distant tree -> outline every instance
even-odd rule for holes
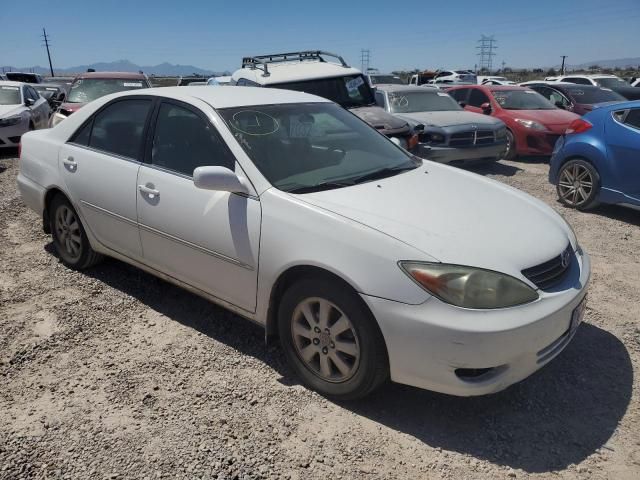
[[[541,68],[536,68],[532,70],[532,73],[543,73],[543,69]]]
[[[592,65],[588,67],[590,71],[594,72],[600,70],[601,68],[600,66],[596,64],[597,65]]]

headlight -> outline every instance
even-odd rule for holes
[[[516,122],[522,125],[527,128],[538,130],[547,130],[547,128],[541,124],[537,122],[532,120],[520,119],[515,119]]]
[[[16,125],[22,121],[22,116],[20,115],[15,115],[1,119],[0,120],[0,127],[5,127],[12,126]]]
[[[51,118],[51,127],[53,127],[60,123],[62,121],[68,117],[59,112],[55,112]]]
[[[400,262],[401,268],[420,286],[444,302],[460,307],[476,309],[489,309],[510,307],[527,303],[537,300],[538,296],[537,292],[520,280],[505,274],[473,267],[434,263],[412,262]]]

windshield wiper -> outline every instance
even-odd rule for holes
[[[362,183],[368,181],[385,178],[396,175],[405,171],[412,170],[419,167],[419,165],[414,164],[412,165],[406,165],[394,167],[389,167],[385,168],[366,174],[357,177],[351,178],[354,184]]]
[[[298,194],[309,193],[326,190],[341,188],[354,185],[356,183],[350,180],[348,181],[330,181],[322,182],[312,185],[307,185],[295,187],[286,191],[290,193]]]

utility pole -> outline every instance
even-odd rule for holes
[[[48,37],[45,29],[43,26],[43,37],[45,44],[45,45],[47,52],[49,64],[50,68],[51,76],[54,77],[54,73],[50,54]]]
[[[561,56],[562,60],[561,71],[561,75],[565,75],[565,60],[567,57],[567,55],[563,55]]]
[[[361,49],[361,70],[363,74],[366,74],[369,68],[370,62],[370,50],[368,49]]]
[[[497,40],[495,40],[494,36],[488,36],[482,35],[479,41],[477,41],[478,45],[476,48],[480,50],[478,54],[477,54],[480,58],[479,64],[481,72],[484,68],[491,74],[492,68],[493,57],[497,54],[493,51],[497,48]]]

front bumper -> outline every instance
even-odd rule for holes
[[[29,124],[28,119],[23,119],[21,122],[15,125],[4,127],[0,127],[0,148],[7,147],[16,147],[19,145],[21,136],[29,130]]]
[[[565,130],[551,131],[538,131],[531,129],[521,132],[516,139],[516,143],[517,153],[523,155],[542,155],[546,156],[552,154],[555,145],[557,141],[563,134]]]
[[[497,142],[493,144],[459,148],[431,146],[423,143],[419,144],[416,150],[416,155],[422,158],[442,163],[460,162],[462,163],[473,162],[481,160],[498,160],[502,157],[506,150],[506,141],[504,142]]]
[[[454,307],[432,297],[421,305],[410,305],[365,295],[361,295],[377,319],[386,342],[390,365],[391,379],[396,382],[453,395],[464,396],[483,395],[500,391],[526,378],[557,356],[567,345],[575,332],[571,327],[572,314],[586,295],[590,274],[590,259],[586,253],[576,253],[568,278],[572,279],[569,285],[563,285],[561,290],[549,293],[542,292],[539,300],[523,306],[492,310],[473,310]],[[489,369],[486,373],[473,377],[456,375],[456,369],[476,370]]]

